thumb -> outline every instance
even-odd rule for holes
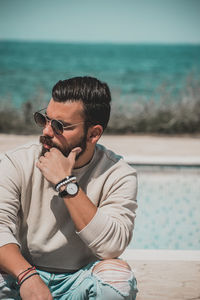
[[[75,147],[77,148],[72,149],[69,155],[68,154],[68,159],[71,159],[69,160],[74,159],[76,158],[76,157],[82,150],[80,147]]]

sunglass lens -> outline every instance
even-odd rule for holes
[[[63,127],[62,123],[56,120],[52,120],[51,123],[51,125],[54,131],[57,135],[61,135],[63,132]]]
[[[34,115],[34,119],[37,125],[41,127],[45,127],[46,123],[46,119],[44,115],[38,112],[37,111]]]

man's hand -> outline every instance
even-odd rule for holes
[[[36,275],[29,278],[21,285],[20,290],[20,295],[22,299],[23,300],[53,300],[53,298],[48,287],[38,275]]]
[[[73,169],[75,164],[76,155],[81,151],[81,147],[77,147],[72,150],[68,156],[69,157],[65,157],[59,150],[55,148],[51,148],[50,151],[45,153],[45,155],[40,157],[39,160],[36,165],[40,170],[46,179],[50,182],[55,185],[56,184],[61,180],[67,176],[71,175]]]

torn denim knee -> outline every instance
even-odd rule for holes
[[[131,290],[135,290],[135,294],[137,291],[136,286],[136,282],[132,283],[135,279],[132,271],[127,263],[121,260],[117,259],[110,259],[99,262],[95,265],[92,272],[102,284],[107,284],[124,297],[130,295],[131,291]]]

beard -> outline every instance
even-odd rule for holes
[[[46,136],[40,136],[39,140],[42,145],[46,144],[47,145],[49,146],[49,149],[48,149],[43,146],[42,149],[41,156],[44,156],[45,153],[49,151],[53,147],[57,149],[66,157],[68,157],[69,154],[74,148],[79,147],[82,149],[81,152],[76,155],[76,160],[84,153],[87,147],[87,135],[85,132],[84,135],[76,144],[71,145],[67,145],[63,148],[55,143],[54,144],[52,140],[50,137]]]

